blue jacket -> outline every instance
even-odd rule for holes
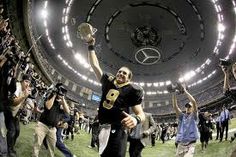
[[[197,128],[198,120],[198,113],[192,112],[194,113],[188,114],[182,113],[179,115],[178,124],[178,130],[176,138],[176,142],[179,143],[186,143],[195,141],[199,138],[198,127]]]

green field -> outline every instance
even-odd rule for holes
[[[197,144],[196,153],[195,157],[230,157],[231,154],[234,149],[236,149],[236,142],[235,140],[232,144],[228,141],[223,141],[222,143],[218,143],[218,141],[210,141],[209,145],[206,151],[202,153],[201,150],[199,141]],[[68,140],[65,141],[66,144],[74,154],[78,157],[98,157],[98,153],[96,149],[91,149],[87,147],[89,145],[90,141],[90,135],[84,132],[80,132],[82,133],[76,135],[74,141]],[[28,125],[21,125],[21,131],[20,136],[17,141],[16,147],[17,153],[19,157],[29,157],[31,156],[33,141],[33,136],[35,123],[32,123]],[[156,146],[154,147],[148,147],[143,150],[142,156],[145,157],[174,157],[175,155],[175,150],[174,141],[172,140],[168,141],[164,144],[163,145],[160,141],[156,141]],[[40,157],[47,157],[47,151],[43,148],[40,153]],[[236,119],[232,119],[231,122],[230,128],[232,128],[232,126],[236,126]],[[59,157],[63,157],[63,156],[57,149],[54,156]],[[228,135],[230,137],[232,133]],[[127,151],[127,157],[129,156]]]

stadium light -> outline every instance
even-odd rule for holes
[[[44,8],[41,12],[41,15],[43,19],[46,19],[48,16],[48,11],[45,9]]]
[[[223,32],[225,30],[225,26],[221,23],[218,23],[218,30],[219,32]]]

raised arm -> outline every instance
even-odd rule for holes
[[[63,95],[62,99],[61,99],[64,112],[68,114],[70,113],[70,110],[68,105]]]
[[[24,101],[25,101],[25,100],[28,96],[29,94],[24,93],[22,94],[18,97],[15,97],[13,100],[13,106],[16,106],[20,104]]]
[[[103,72],[101,68],[100,67],[96,54],[94,46],[95,46],[95,38],[91,37],[93,38],[88,42],[87,41],[88,45],[88,52],[89,50],[88,57],[89,61],[92,68],[98,80],[100,81],[103,74]]]
[[[225,67],[223,66],[221,67],[223,72],[224,72],[224,80],[223,91],[224,93],[230,89],[229,78],[229,74],[230,68],[229,67]]]
[[[177,118],[181,112],[182,112],[180,108],[178,106],[177,101],[176,94],[174,91],[172,94],[172,101],[173,107],[176,113]]]
[[[187,88],[184,88],[184,91],[189,100],[192,104],[193,106],[192,105],[193,109],[193,112],[197,112],[197,105],[196,101],[192,95],[185,89]]]
[[[13,103],[12,104],[13,106],[17,106],[22,103],[24,102],[31,92],[31,88],[29,87],[27,87],[20,95],[16,94],[18,90],[15,91],[15,97],[13,99]]]
[[[56,98],[56,94],[54,92],[52,96],[52,97],[47,100],[45,104],[45,106],[49,111],[53,105],[54,102]]]
[[[7,60],[7,59],[4,55],[0,55],[0,69],[1,69],[3,65],[4,65]]]

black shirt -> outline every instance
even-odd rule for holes
[[[102,96],[99,108],[98,114],[99,122],[103,124],[103,123],[116,124],[120,124],[121,120],[125,117],[124,116],[121,111],[124,111],[129,114],[129,107],[131,107],[141,103],[143,99],[143,91],[139,86],[132,84],[128,84],[121,87],[117,87],[114,83],[115,77],[111,75],[107,74],[103,74],[102,79],[101,77],[102,89]]]
[[[79,109],[75,108],[74,109],[70,111],[70,115],[68,116],[70,116],[70,120],[68,121],[68,125],[69,125],[73,126],[76,120],[76,113],[79,111],[77,110]]]
[[[64,112],[61,108],[60,110],[60,104],[55,98],[55,100],[52,107],[51,107],[49,111],[45,106],[44,111],[43,113],[42,113],[39,121],[43,123],[48,126],[52,127],[56,127],[58,123],[62,118],[62,116]],[[52,93],[51,96],[46,100],[48,100],[52,97]]]
[[[200,133],[201,132],[209,132],[211,128],[212,129],[213,129],[213,125],[211,121],[206,118],[205,119],[204,112],[203,112],[199,114],[199,121],[198,125]]]
[[[231,89],[226,90],[225,94],[224,92],[225,96],[229,97],[233,100],[235,101],[236,99],[236,86],[234,87],[229,88]]]
[[[15,92],[16,88],[16,79],[11,76],[13,74],[9,73],[13,70],[14,66],[10,61],[6,61],[0,70],[0,112],[4,111],[7,106],[9,106],[10,100],[9,102],[9,97]],[[10,83],[9,81],[10,79]]]

